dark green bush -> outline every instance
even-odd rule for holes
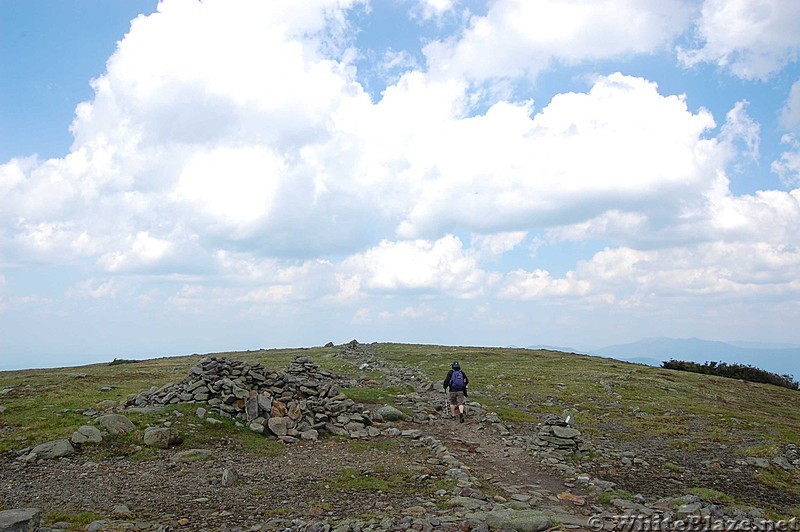
[[[662,362],[662,368],[671,369],[724,377],[744,380],[751,382],[766,383],[796,390],[800,389],[800,383],[793,380],[793,376],[788,374],[780,375],[748,365],[736,364],[730,364],[723,362],[708,361],[702,364],[686,361],[672,360]]]

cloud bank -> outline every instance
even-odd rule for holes
[[[482,15],[471,14],[458,32],[423,47],[426,66],[409,68],[376,99],[359,84],[349,12],[365,7],[357,1],[315,1],[289,7],[277,2],[164,0],[153,15],[136,19],[101,75],[92,81],[94,97],[78,106],[71,128],[75,141],[65,157],[45,160],[22,156],[0,164],[0,255],[5,269],[69,267],[81,272],[60,297],[65,301],[87,299],[188,313],[212,313],[223,307],[243,316],[287,309],[336,309],[358,322],[381,313],[404,319],[445,319],[444,302],[452,299],[490,305],[530,301],[628,312],[680,301],[798,300],[800,200],[796,135],[786,133],[786,152],[772,167],[788,188],[734,196],[728,176],[738,158],[758,155],[760,132],[742,100],[724,118],[689,106],[685,95],[663,92],[654,81],[620,72],[593,76],[582,91],[560,93],[545,103],[517,97],[498,98],[484,109],[475,105],[488,83],[505,78],[533,79],[552,66],[672,51],[679,36],[695,29],[701,45],[676,52],[687,66],[709,62],[744,79],[766,79],[797,58],[799,10],[792,2],[706,1],[698,13],[695,2],[615,2],[498,0]],[[593,241],[600,249],[555,272],[539,259],[543,249]],[[8,274],[0,282],[0,313],[37,305],[37,299],[9,295]],[[426,1],[416,7],[420,21],[433,21],[458,8],[454,2]],[[797,128],[795,85],[781,115],[787,128]]]

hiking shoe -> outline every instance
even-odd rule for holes
[[[462,411],[459,415],[459,421],[460,423],[464,423],[464,414]]]

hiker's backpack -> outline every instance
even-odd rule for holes
[[[465,385],[465,380],[463,372],[460,370],[453,370],[451,375],[450,384],[451,389],[455,388],[459,389],[463,389]]]

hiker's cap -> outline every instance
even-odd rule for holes
[[[452,369],[459,369],[460,367],[459,363],[458,361],[454,361],[452,364]]]

